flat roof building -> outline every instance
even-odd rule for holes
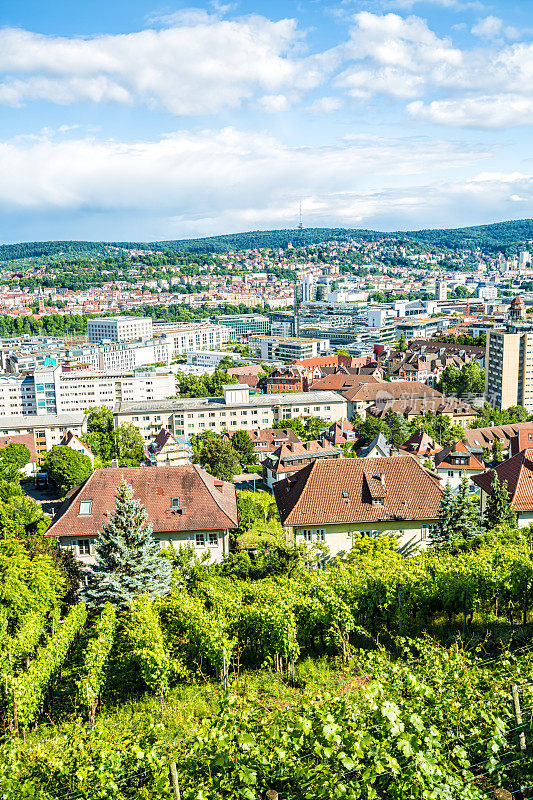
[[[88,341],[91,343],[98,343],[107,340],[118,342],[123,341],[129,341],[141,338],[153,339],[152,319],[149,317],[121,316],[90,319],[87,322]]]

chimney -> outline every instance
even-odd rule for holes
[[[382,473],[380,475],[380,482],[383,488],[384,486],[385,488],[385,475],[386,474]]]
[[[223,493],[224,482],[223,481],[219,479],[215,479],[214,483],[214,487],[221,493]]]

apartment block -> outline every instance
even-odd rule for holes
[[[129,372],[120,371],[103,373],[77,370],[70,371],[63,367],[59,366],[37,370],[31,375],[24,376],[6,375],[0,376],[0,416],[27,415],[49,415],[85,411],[89,406],[100,405],[113,409],[115,404],[123,401],[144,400],[162,400],[175,394],[175,379],[173,374],[166,369]]]
[[[292,361],[309,358],[315,358],[328,352],[330,348],[330,343],[329,339],[309,339],[296,337],[266,336],[252,336],[249,340],[249,344],[250,350],[254,352],[263,360],[275,360]]]
[[[524,406],[529,412],[533,411],[533,324],[520,321],[526,316],[523,300],[517,296],[512,302],[505,328],[491,329],[487,333],[485,396],[490,404],[503,410],[516,405]]]
[[[272,428],[275,421],[295,418],[320,417],[331,423],[346,417],[346,400],[337,393],[328,391],[287,393],[271,395],[251,395],[247,385],[233,384],[224,387],[224,397],[211,397],[138,402],[121,402],[116,405],[114,416],[116,426],[126,422],[138,427],[148,444],[163,427],[175,436],[189,438],[206,430],[211,430],[218,433],[241,429],[251,429]]]
[[[120,316],[115,317],[107,317],[88,320],[87,324],[88,340],[93,343],[98,343],[107,340],[119,342],[135,340],[141,338],[153,339],[152,321],[151,317]]]
[[[0,416],[0,436],[14,436],[32,434],[34,437],[37,456],[42,455],[55,445],[59,445],[66,432],[70,431],[77,436],[81,436],[86,430],[86,422],[87,418],[85,413],[71,413],[67,414],[58,414],[30,415],[22,416],[18,415]]]
[[[230,339],[231,330],[221,325],[215,325],[207,322],[188,325],[182,325],[175,323],[155,323],[154,328],[154,335],[163,337],[162,341],[168,344],[171,357],[185,355],[188,351],[209,350],[216,350],[223,349]]]

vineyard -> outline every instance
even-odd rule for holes
[[[59,613],[59,604],[7,614],[0,660],[3,740],[0,744],[0,797],[45,800],[90,800],[174,797],[167,766],[174,761],[182,799],[235,798],[259,800],[268,788],[276,791],[280,800],[312,798],[487,798],[500,786],[520,799],[533,784],[533,624],[533,565],[531,532],[503,527],[488,534],[475,548],[456,552],[436,550],[405,559],[389,537],[361,538],[346,559],[325,571],[310,569],[303,562],[278,576],[247,581],[220,568],[175,569],[172,592],[151,602],[148,595],[138,595],[124,612],[107,605],[97,612],[80,602]]]

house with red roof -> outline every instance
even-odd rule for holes
[[[153,536],[162,548],[171,546],[177,549],[181,545],[191,545],[199,556],[206,552],[217,562],[229,551],[229,534],[239,526],[235,484],[216,479],[197,465],[190,464],[185,466],[96,469],[86,481],[68,494],[45,536],[55,537],[61,547],[72,548],[83,563],[91,564],[95,561],[94,544],[98,534],[114,512],[116,491],[122,479],[131,486],[134,496],[144,507],[153,530]]]
[[[428,434],[422,430],[418,430],[413,433],[404,443],[401,447],[400,450],[411,454],[422,460],[432,459],[438,453],[443,449],[441,445]]]
[[[317,459],[338,459],[343,457],[342,449],[334,447],[329,441],[303,441],[305,442],[283,444],[267,457],[263,463],[263,481],[271,490],[276,482],[292,475],[303,467]]]
[[[423,467],[414,456],[404,455],[391,458],[351,458],[316,460],[293,475],[275,484],[273,490],[280,518],[288,540],[298,544],[304,542],[310,545],[322,542],[328,546],[330,557],[349,551],[353,545],[354,537],[360,534],[376,535],[392,531],[402,544],[412,543],[423,547],[430,538],[437,520],[443,490],[437,476]]]
[[[458,490],[464,477],[469,479],[485,470],[485,465],[481,457],[474,454],[462,440],[449,445],[435,454],[434,458],[435,464],[435,471],[443,481],[443,485],[449,483],[451,488],[454,492]],[[479,491],[476,484],[476,490]]]
[[[481,489],[481,513],[484,514],[486,508],[487,500],[490,495],[493,477],[497,474],[499,482],[506,485],[509,496],[511,509],[516,512],[518,527],[526,526],[533,521],[533,448],[523,450],[508,460],[501,463],[493,469],[474,476],[470,479]]]

